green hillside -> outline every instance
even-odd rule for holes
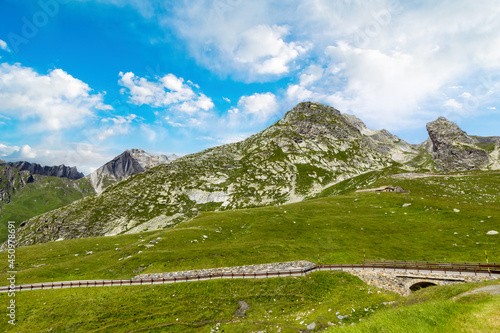
[[[500,230],[500,174],[473,173],[466,176],[436,177],[410,179],[386,177],[378,179],[368,187],[385,185],[402,186],[408,193],[354,193],[348,183],[339,183],[330,193],[345,193],[286,205],[219,212],[204,212],[194,219],[171,229],[135,234],[67,240],[18,248],[16,259],[18,264],[17,284],[23,283],[87,279],[130,278],[140,273],[161,272],[297,260],[308,260],[318,263],[360,263],[365,249],[367,259],[431,260],[446,261],[485,261],[484,250],[488,251],[490,262],[500,262],[500,237],[485,234],[490,230]],[[379,294],[356,278],[345,274],[322,272],[305,277],[263,280],[211,281],[175,285],[39,291],[18,293],[18,318],[22,318],[21,327],[36,327],[37,331],[70,332],[169,332],[217,332],[247,332],[265,330],[269,332],[297,332],[314,321],[321,328],[326,328],[329,322],[339,324],[336,313],[349,314],[344,323],[358,322],[374,311],[373,319],[351,329],[357,332],[400,332],[402,327],[410,333],[412,313],[417,312],[417,322],[425,328],[414,332],[434,332],[432,327],[458,327],[463,321],[475,326],[480,317],[466,314],[490,313],[499,309],[498,297],[469,298],[466,303],[454,302],[450,297],[473,286],[437,287],[433,290],[445,290],[443,295],[425,299],[424,303],[402,301],[399,296],[384,291]],[[240,300],[244,300],[251,306],[246,319],[235,315]],[[7,260],[1,260],[0,279],[6,281]],[[401,303],[394,309],[380,310],[387,307],[383,303],[395,300]],[[372,175],[363,175],[359,181],[364,184]],[[5,295],[0,295],[2,305],[7,299]],[[157,244],[148,243],[159,238]]]
[[[8,221],[15,221],[17,225],[35,216],[67,205],[90,194],[94,194],[94,191],[86,179],[74,180],[70,180],[66,178],[52,177],[45,177],[37,182],[27,184],[20,190],[14,193],[11,198],[11,202],[7,204],[4,203],[0,204],[0,242],[5,241],[7,236],[6,227]]]
[[[172,229],[144,233],[95,238],[67,240],[18,248],[18,279],[20,283],[49,281],[53,275],[56,280],[113,278],[129,278],[140,272],[157,272],[274,262],[300,259],[326,263],[354,263],[362,261],[364,248],[367,258],[462,261],[484,261],[484,250],[489,251],[490,260],[500,262],[500,237],[486,235],[487,231],[500,229],[500,208],[499,201],[500,175],[479,174],[465,177],[401,179],[397,178],[382,178],[369,186],[390,185],[403,187],[408,193],[350,193],[286,205],[219,212],[207,212]],[[160,237],[160,241],[152,247],[147,248],[142,245]],[[0,262],[2,272],[6,270],[6,262]],[[406,203],[411,203],[410,207],[402,207]],[[118,260],[130,256],[126,261]]]

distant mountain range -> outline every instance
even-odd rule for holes
[[[368,129],[360,119],[319,103],[306,102],[299,104],[275,124],[243,141],[213,148],[179,158],[150,155],[140,150],[126,151],[87,177],[99,195],[89,196],[70,205],[38,216],[22,223],[18,231],[19,244],[25,245],[62,239],[131,233],[168,227],[196,216],[200,211],[219,210],[289,203],[317,196],[335,184],[368,172],[395,169],[413,172],[446,172],[468,170],[500,169],[500,142],[497,137],[486,138],[469,136],[454,123],[442,118],[428,124],[429,139],[419,145],[412,145],[384,130],[379,131]]]
[[[45,212],[62,207],[80,198],[98,193],[108,186],[126,178],[131,175],[142,172],[156,165],[170,162],[178,157],[173,155],[167,157],[163,155],[156,156],[139,149],[132,149],[126,151],[92,173],[86,177],[74,167],[68,167],[64,165],[54,166],[42,166],[38,164],[23,161],[17,162],[8,162],[0,161],[0,243],[6,235],[6,225],[8,220],[13,220],[19,224],[25,220]]]

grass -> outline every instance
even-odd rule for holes
[[[94,192],[87,180],[85,179],[74,181],[57,177],[47,177],[39,182],[27,184],[22,190],[14,193],[9,204],[0,204],[0,242],[6,241],[7,235],[7,225],[8,221],[15,221],[16,226],[28,219],[51,210],[65,206]]]
[[[500,237],[486,235],[487,231],[500,229],[500,175],[477,173],[466,177],[405,179],[365,175],[371,179],[377,179],[370,187],[390,185],[403,187],[409,193],[354,193],[352,184],[339,184],[341,195],[325,197],[287,205],[218,212],[207,212],[172,229],[137,234],[108,237],[76,239],[17,248],[17,284],[65,280],[131,278],[137,274],[296,260],[308,260],[318,263],[360,263],[365,249],[367,258],[409,260],[484,261],[484,250],[488,251],[490,262],[500,262]],[[369,288],[356,278],[342,273],[320,272],[307,277],[263,280],[224,280],[174,285],[39,291],[17,293],[19,331],[87,332],[152,332],[167,331],[180,332],[211,331],[228,332],[267,331],[296,332],[314,321],[321,328],[327,328],[328,322],[340,325],[335,313],[350,315],[340,323],[359,323],[352,327],[341,327],[336,329],[359,332],[424,332],[478,331],[495,332],[499,307],[498,297],[474,296],[453,302],[453,297],[475,285],[436,287],[421,290],[406,301],[391,293],[368,293]],[[240,300],[246,300],[251,306],[246,319],[234,316]],[[6,251],[0,253],[0,280],[7,281]],[[400,300],[398,307],[380,311],[383,301]],[[160,241],[148,249],[143,245],[160,236]],[[4,293],[0,298],[1,304],[7,304],[8,298]],[[372,309],[376,313],[365,321]],[[367,185],[368,181],[363,177],[361,184]]]
[[[484,250],[488,251],[490,262],[500,262],[500,237],[486,235],[487,231],[500,229],[500,212],[498,193],[500,186],[500,175],[477,175],[472,177],[409,179],[379,179],[373,185],[398,185],[411,192],[406,194],[392,193],[348,193],[340,196],[315,199],[288,205],[219,212],[206,212],[191,221],[182,223],[175,228],[146,233],[95,238],[76,239],[17,248],[18,283],[28,283],[79,279],[130,278],[140,273],[160,272],[265,263],[293,260],[308,260],[318,263],[360,263],[365,249],[367,258],[382,259],[446,261],[484,261]],[[0,279],[6,279],[7,260],[0,260]],[[163,239],[154,246],[146,249],[143,245],[158,237]],[[402,207],[404,203],[412,203],[410,207]],[[1,252],[0,256],[5,257],[7,252]],[[460,213],[453,212],[456,207]],[[118,259],[133,256],[125,260]]]
[[[328,332],[356,333],[367,332],[382,332],[386,333],[411,332],[427,333],[456,332],[474,332],[491,333],[500,331],[500,296],[492,296],[486,293],[482,293],[461,297],[459,295],[469,290],[485,284],[498,284],[497,281],[479,284],[457,285],[443,286],[424,289],[414,294],[399,305],[391,309],[386,309],[378,312],[367,320],[353,326],[330,328]]]
[[[305,277],[280,278],[249,280],[218,280],[170,285],[98,288],[87,288],[22,292],[17,293],[16,298],[18,323],[13,331],[18,332],[198,332],[208,332],[212,329],[219,332],[242,332],[266,330],[268,332],[277,332],[280,326],[282,332],[297,332],[313,322],[320,328],[327,328],[330,321],[338,322],[337,314],[346,317],[340,321],[348,324],[370,316],[373,312],[386,307],[385,303],[400,300],[400,296],[365,285],[357,277],[344,273],[317,272]],[[236,315],[240,301],[245,301],[250,307],[243,317]],[[0,303],[5,304],[9,301],[6,294],[0,294]],[[1,315],[5,317],[5,307],[2,306]],[[3,326],[8,332],[10,327]]]

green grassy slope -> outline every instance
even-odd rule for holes
[[[473,294],[462,297],[462,293],[485,284],[460,284],[461,285],[442,286],[435,288],[428,288],[415,293],[395,307],[379,311],[367,320],[353,326],[349,326],[335,327],[330,328],[327,332],[361,333],[368,332],[395,332],[443,333],[470,332],[495,333],[500,331],[500,296],[494,296],[484,293]],[[488,282],[487,284],[498,284],[498,282]]]
[[[69,240],[17,248],[18,283],[43,282],[53,280],[117,278],[130,278],[139,273],[157,272],[274,262],[300,259],[323,263],[357,263],[363,261],[363,248],[367,258],[411,260],[484,261],[484,250],[488,251],[490,261],[500,262],[500,237],[486,235],[487,231],[500,229],[500,208],[499,201],[500,175],[477,175],[464,178],[380,179],[370,186],[386,185],[401,186],[411,193],[353,193],[311,200],[288,205],[221,212],[207,212],[172,229],[146,233],[107,237]],[[143,245],[158,237],[163,238],[150,249]],[[0,262],[0,272],[7,271],[7,260]],[[401,207],[406,203],[412,203],[410,207]],[[0,273],[0,280],[7,276]]]
[[[220,212],[207,212],[172,229],[138,234],[69,240],[17,248],[16,259],[18,264],[17,283],[83,279],[128,278],[143,273],[263,263],[301,259],[322,263],[355,263],[363,261],[363,248],[369,258],[420,260],[484,261],[484,250],[488,250],[490,261],[500,262],[500,237],[486,235],[488,230],[500,230],[500,174],[478,174],[465,177],[444,177],[413,179],[379,178],[370,187],[385,185],[401,186],[410,193],[360,193],[348,192],[352,184],[340,184],[330,193],[345,193],[287,205]],[[265,330],[269,332],[297,332],[313,322],[320,328],[327,328],[328,322],[336,324],[333,328],[358,332],[495,332],[500,304],[499,297],[474,296],[453,302],[453,297],[475,285],[438,287],[420,291],[406,301],[391,293],[381,292],[344,273],[321,272],[305,277],[262,280],[218,280],[174,285],[53,290],[17,293],[19,331],[88,332],[210,332],[244,332]],[[241,299],[251,305],[246,318],[236,317],[235,312]],[[0,280],[6,281],[7,262],[5,251],[0,253]],[[389,300],[401,302],[395,308],[380,311]],[[0,298],[0,304],[6,304],[8,298],[4,293]],[[145,247],[158,237],[162,238],[150,248]],[[356,326],[345,328],[339,326],[355,322]],[[375,175],[366,175],[363,184]],[[349,317],[338,320],[337,313]]]
[[[280,326],[282,332],[297,332],[313,322],[319,327],[326,328],[329,321],[335,320],[338,313],[344,316],[343,323],[359,322],[359,318],[366,318],[374,311],[387,307],[383,303],[400,300],[400,296],[365,285],[357,277],[344,273],[319,272],[305,277],[249,280],[218,280],[170,285],[70,289],[23,292],[17,294],[16,299],[18,306],[16,314],[19,321],[13,332],[194,332],[210,332],[210,328],[220,332],[244,332],[265,330],[269,332],[277,332]],[[245,301],[250,307],[242,318],[235,314],[240,307],[238,301]],[[6,304],[8,299],[5,294],[0,294],[0,304]],[[0,312],[3,318],[6,311],[2,305]]]
[[[27,184],[24,188],[13,195],[9,204],[0,204],[0,242],[6,241],[7,231],[6,227],[8,221],[15,221],[17,225],[30,218],[57,208],[65,206],[94,192],[90,184],[86,179],[82,179],[75,181],[64,178],[52,177],[47,177],[38,182]]]

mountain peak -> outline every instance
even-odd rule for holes
[[[155,166],[169,162],[169,158],[164,155],[153,155],[141,149],[134,148],[125,150],[125,151],[87,176],[97,193],[99,193],[107,187],[112,184],[122,180],[132,175],[140,173]]]
[[[332,138],[344,140],[361,137],[360,124],[364,125],[358,118],[355,123],[352,119],[344,117],[342,113],[333,107],[314,102],[302,102],[296,106],[290,111],[286,113],[282,120],[277,123],[278,126],[285,127],[298,133],[299,134],[309,138],[326,136]]]
[[[432,142],[433,159],[438,170],[457,171],[477,169],[484,168],[489,162],[489,157],[487,152],[476,146],[476,141],[465,132],[455,123],[443,117],[439,117],[437,120],[427,123],[426,127]]]

